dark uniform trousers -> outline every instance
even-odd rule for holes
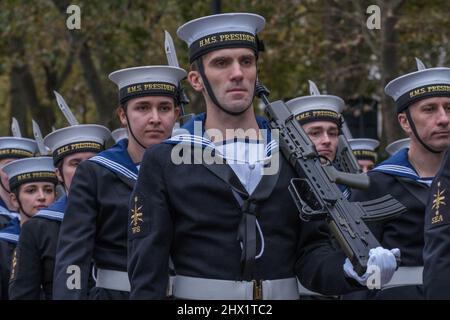
[[[147,149],[141,164],[138,180],[130,201],[129,228],[129,251],[128,269],[131,286],[131,299],[162,299],[166,296],[169,256],[173,261],[176,274],[190,277],[225,280],[250,280],[243,278],[241,259],[242,250],[238,239],[238,228],[243,214],[240,206],[232,192],[232,187],[201,164],[176,164],[170,159],[173,145],[159,144]],[[306,288],[326,294],[339,294],[360,288],[344,276],[343,265],[345,257],[342,252],[334,249],[331,244],[327,225],[322,221],[306,223],[300,220],[296,207],[288,191],[288,184],[295,173],[280,154],[280,173],[274,189],[268,198],[256,203],[256,215],[263,237],[257,236],[257,253],[262,255],[255,260],[252,275],[253,280],[269,280],[289,278],[298,276]],[[224,165],[227,169],[233,181],[237,181],[241,190],[245,190],[228,165]]]
[[[55,299],[128,299],[129,293],[127,292],[95,287],[89,290],[88,282],[91,271],[91,261],[98,268],[127,272],[127,219],[129,199],[134,184],[133,180],[118,174],[90,160],[82,162],[78,167],[69,192],[70,196],[61,227],[56,254],[53,293]],[[68,288],[67,284],[68,276],[67,271],[69,267],[74,265],[80,267],[81,283],[80,288],[74,287]]]
[[[366,190],[352,190],[350,201],[365,201],[375,199],[385,195],[390,194],[407,208],[406,213],[394,218],[380,222],[368,224],[369,227],[385,249],[399,248],[401,252],[401,262],[400,266],[423,266],[422,252],[424,244],[424,239],[423,234],[425,203],[430,191],[430,188],[411,179],[397,177],[385,173],[372,171],[368,173],[370,180],[370,188]],[[346,298],[359,299],[423,299],[423,286],[403,286],[379,290],[373,290],[362,292],[352,293]]]

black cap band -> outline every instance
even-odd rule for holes
[[[418,87],[410,90],[404,94],[399,97],[396,101],[397,109],[397,113],[403,112],[407,107],[413,103],[427,98],[436,97],[450,97],[450,84],[435,84],[431,85],[427,85]]]
[[[212,51],[225,48],[239,48],[244,47],[252,49],[257,54],[261,45],[257,37],[253,34],[246,32],[220,32],[222,33],[217,33],[206,36],[195,41],[190,45],[189,50],[189,55],[190,63],[193,63],[196,59],[205,54]]]
[[[143,83],[138,83],[126,86],[120,89],[119,94],[119,100],[122,105],[129,100],[133,98],[144,96],[166,96],[173,97],[178,105],[178,98],[179,94],[177,86],[171,83],[163,82],[145,82]]]
[[[309,110],[311,111],[306,111],[299,114],[295,117],[298,122],[302,125],[310,122],[317,121],[328,121],[336,123],[340,128],[342,122],[341,118],[339,114],[333,111],[329,110]]]
[[[82,142],[75,142],[67,144],[56,149],[53,153],[53,162],[55,166],[61,160],[65,157],[71,154],[82,152],[93,152],[97,153],[104,150],[104,145],[97,142],[89,141],[84,141]]]
[[[24,158],[33,157],[33,153],[27,150],[15,148],[7,148],[5,149],[0,149],[0,159],[11,158]]]
[[[17,188],[19,186],[26,183],[33,182],[50,182],[54,184],[58,184],[58,180],[55,172],[53,171],[35,171],[37,172],[32,172],[20,174],[16,176],[10,178],[9,181],[10,189],[13,190]]]
[[[377,160],[377,154],[375,151],[371,150],[353,150],[353,153],[358,160],[370,160],[374,162],[378,161]]]

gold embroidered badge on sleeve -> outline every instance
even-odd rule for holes
[[[434,196],[432,208],[436,210],[431,222],[433,224],[440,223],[438,222],[443,222],[443,217],[439,210],[441,206],[446,205],[444,193],[446,191],[444,188],[441,192],[440,190],[440,186],[441,188],[440,182],[438,182],[438,186],[436,194],[432,195]]]
[[[143,206],[142,205],[138,207],[138,199],[137,195],[134,199],[134,208],[130,210],[132,214],[131,217],[131,223],[130,223],[132,234],[135,234],[141,232],[140,223],[143,222],[141,210]]]

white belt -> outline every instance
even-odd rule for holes
[[[395,272],[391,280],[385,285],[384,285],[382,289],[385,289],[393,287],[403,286],[422,285],[423,283],[422,275],[423,271],[423,266],[417,266],[415,267],[399,267]]]
[[[297,280],[295,277],[283,279],[256,281],[237,281],[200,278],[176,275],[173,284],[173,293],[174,297],[182,299],[207,300],[257,300],[261,299],[266,300],[295,300],[299,299]]]
[[[115,290],[122,291],[130,292],[130,283],[128,277],[128,273],[126,272],[113,270],[103,269],[98,268],[97,271],[96,287]]]
[[[173,285],[175,277],[176,276],[169,276],[168,285],[166,293],[167,296],[169,297],[173,296]]]
[[[297,278],[298,291],[299,295],[314,296],[322,296],[322,294],[312,291],[306,288],[302,285],[298,280]]]

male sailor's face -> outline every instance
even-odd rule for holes
[[[126,112],[133,134],[140,143],[147,147],[159,143],[170,136],[179,112],[179,108],[174,106],[174,98],[163,96],[145,96],[129,100],[127,105]],[[127,126],[127,121],[123,109],[119,111],[119,117],[123,125]],[[129,139],[134,139],[130,133],[128,135]]]
[[[425,144],[429,145],[433,150],[444,151],[450,144],[450,97],[434,97],[418,101],[409,106],[410,113],[418,134]],[[406,119],[406,115],[402,112],[399,116],[399,121],[403,128],[410,136],[412,140],[416,141],[416,138],[413,134],[410,126]]]
[[[326,158],[330,161],[334,160],[336,155],[338,143],[339,130],[337,124],[329,121],[314,121],[302,125],[303,129],[308,135],[314,144],[319,154],[320,155]]]
[[[255,83],[257,74],[255,53],[251,49],[245,48],[232,48],[230,49],[224,49],[216,50],[207,54],[202,57],[205,74],[210,84],[218,102],[220,103],[222,107],[231,112],[237,112],[245,110],[253,101]],[[204,93],[208,102],[211,104],[212,102],[207,93],[202,80],[197,71],[193,71],[198,76],[194,80],[199,82],[199,86],[195,89]]]

